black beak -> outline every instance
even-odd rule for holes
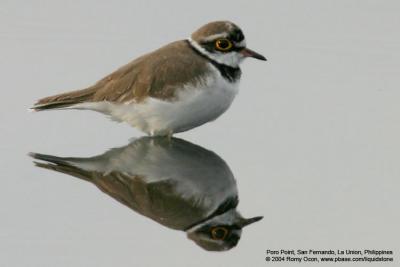
[[[250,49],[246,48],[245,48],[240,51],[240,53],[245,57],[251,57],[261,60],[266,61],[267,59],[262,55]]]

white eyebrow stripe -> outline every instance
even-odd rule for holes
[[[233,23],[227,22],[225,24],[229,29],[230,30],[231,30],[235,27],[231,24]]]
[[[229,36],[229,34],[227,33],[221,33],[217,34],[211,35],[203,39],[202,41],[207,42],[215,40],[221,38],[228,38]],[[244,39],[241,41],[236,43],[235,41],[236,46],[241,47],[246,47],[246,40]]]
[[[226,33],[219,33],[221,34],[216,34],[208,36],[209,37],[202,39],[207,42],[210,41],[215,40],[219,38],[227,38],[228,36],[228,34]]]

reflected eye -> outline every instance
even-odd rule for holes
[[[215,42],[215,46],[218,50],[223,51],[227,51],[233,47],[232,42],[227,39],[219,39]]]
[[[224,227],[215,227],[211,229],[211,235],[214,240],[224,240],[226,237],[228,233],[228,230]]]

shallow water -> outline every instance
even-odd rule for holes
[[[265,266],[265,249],[385,249],[399,251],[398,243],[400,216],[398,212],[400,167],[398,163],[400,147],[399,99],[400,43],[398,32],[398,3],[392,0],[384,3],[350,1],[336,1],[330,4],[322,1],[310,1],[294,4],[288,1],[256,1],[251,5],[238,6],[224,1],[198,5],[173,1],[163,3],[135,2],[118,5],[88,1],[84,3],[68,3],[53,1],[34,3],[13,1],[0,4],[0,69],[2,74],[1,137],[0,266],[206,266]],[[203,172],[208,181],[197,185],[198,192],[186,191],[170,185],[158,187],[154,194],[122,205],[109,196],[114,184],[103,183],[99,188],[67,174],[35,167],[28,153],[34,152],[63,157],[89,158],[103,153],[112,148],[123,148],[141,137],[141,133],[124,124],[117,124],[94,112],[64,111],[28,113],[27,109],[40,97],[87,86],[131,59],[170,41],[185,37],[195,28],[210,20],[223,17],[233,20],[243,28],[249,47],[265,55],[269,62],[244,61],[240,92],[230,109],[217,121],[175,136],[202,153],[212,155],[217,163],[204,162],[196,167],[203,171],[191,172],[190,164],[177,164],[174,153],[166,173],[152,173],[152,177],[195,177]],[[243,228],[240,239],[235,247],[220,253],[210,253],[188,238],[183,230],[210,217],[221,205],[223,211],[237,211],[246,218],[265,216],[262,220]],[[126,208],[160,195],[175,196],[179,206],[157,208],[157,213]],[[117,170],[131,178],[153,170],[146,165],[137,165],[141,173],[132,173],[128,152],[128,162],[110,159],[111,165],[101,163],[104,177]],[[209,185],[213,199],[205,209],[177,196],[202,196]],[[215,192],[228,180],[225,199]],[[234,201],[223,202],[238,195],[238,207]],[[123,190],[122,201],[130,194]],[[175,211],[185,212],[175,218]],[[156,220],[166,217],[168,222]],[[224,235],[223,229],[215,235]]]

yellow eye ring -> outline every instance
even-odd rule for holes
[[[211,235],[212,239],[217,240],[224,240],[228,234],[228,229],[227,229],[224,227],[215,227],[211,229]]]
[[[227,51],[231,49],[233,45],[231,41],[227,39],[218,39],[217,41],[216,39],[215,45],[216,49],[217,49],[221,51]]]

